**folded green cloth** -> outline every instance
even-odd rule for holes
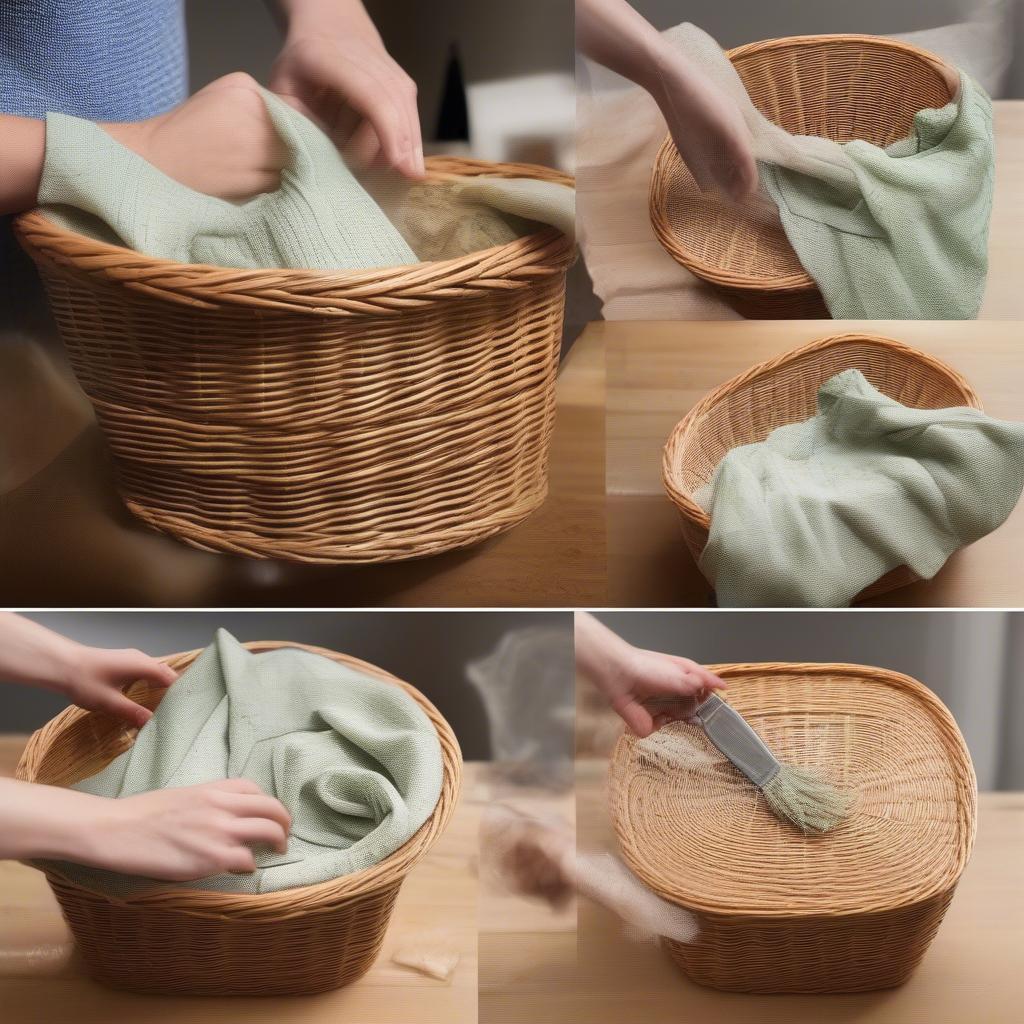
[[[907,564],[920,578],[931,579],[954,551],[999,527],[1011,513],[1024,488],[1024,424],[997,421],[972,408],[921,410],[906,407],[875,390],[859,371],[850,369],[835,375],[819,389],[817,416],[775,429],[764,441],[731,449],[717,468],[710,486],[694,497],[711,515],[710,535],[699,564],[713,584],[721,607],[844,606],[888,571]]]
[[[51,220],[70,230],[172,261],[241,268],[357,269],[417,264],[416,255],[344,163],[334,144],[318,127],[271,92],[262,91],[274,127],[285,142],[289,157],[278,189],[238,205],[199,193],[173,180],[91,122],[59,114],[47,115],[45,162],[37,200]]]
[[[140,730],[134,744],[99,773],[72,788],[107,797],[125,797],[144,792],[239,777],[250,779],[283,803],[293,816],[287,854],[258,850],[255,874],[220,874],[182,887],[244,893],[267,892],[318,883],[369,867],[395,852],[428,820],[441,793],[443,772],[440,745],[434,726],[419,705],[399,687],[305,650],[285,648],[259,654],[250,653],[224,630],[169,689],[152,719]],[[116,894],[135,892],[166,883],[65,863],[55,865],[66,877],[92,890]]]
[[[963,73],[958,100],[942,108],[921,110],[915,115],[913,135],[884,149],[856,140],[842,147],[856,178],[855,186],[842,187],[784,167],[761,164],[762,181],[777,205],[786,235],[802,264],[816,281],[832,316],[839,319],[972,319],[978,316],[985,287],[988,262],[988,235],[993,189],[992,103],[981,87]]]

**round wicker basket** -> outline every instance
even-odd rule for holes
[[[858,138],[882,147],[909,135],[917,111],[946,105],[952,98],[940,58],[909,44],[872,36],[827,35],[774,39],[742,46],[727,52],[755,105],[766,117],[793,134],[826,137],[842,143]],[[814,282],[801,265],[780,224],[766,224],[745,216],[742,210],[711,194],[700,191],[668,136],[655,159],[650,189],[650,216],[658,239],[674,260],[711,285],[742,315],[753,318],[829,318],[829,313]]]
[[[939,926],[972,849],[976,823],[976,781],[966,745],[950,713],[926,687],[907,676],[877,668],[836,664],[744,664],[711,667],[729,681],[728,698],[782,761],[814,769],[856,795],[851,815],[832,833],[808,837],[774,817],[757,790],[741,781],[731,766],[713,765],[715,752],[699,727],[678,723],[671,727],[711,754],[704,766],[682,771],[659,771],[632,734],[621,737],[611,760],[610,810],[626,864],[650,889],[697,915],[701,933],[691,945],[668,941],[669,955],[696,983],[730,991],[811,993],[866,991],[900,985],[917,966]]]
[[[697,503],[693,495],[711,482],[718,463],[735,447],[764,440],[775,428],[815,416],[818,388],[833,375],[849,368],[857,368],[878,390],[909,407],[926,408],[965,406],[982,409],[980,398],[958,372],[938,359],[895,340],[875,335],[845,334],[820,339],[755,366],[704,396],[673,429],[663,450],[662,475],[665,489],[681,515],[684,540],[698,564],[710,531],[710,516]],[[875,597],[918,580],[908,567],[899,567],[859,594],[858,601]]]
[[[236,270],[200,265],[178,265],[62,230],[37,210],[17,218],[15,232],[40,269],[76,376],[92,403],[113,454],[119,489],[129,510],[149,525],[200,548],[261,558],[330,563],[378,562],[426,556],[477,542],[523,521],[545,498],[567,268],[574,257],[574,243],[552,227],[462,258],[387,269],[332,273],[295,270]],[[436,158],[429,162],[430,173],[542,178],[569,184],[571,179],[542,167]]]
[[[226,995],[302,994],[332,990],[363,976],[378,955],[402,881],[447,827],[458,797],[461,779],[461,754],[453,731],[434,706],[418,690],[374,666],[325,649],[295,643],[259,642],[244,645],[255,652],[291,646],[319,654],[398,685],[417,701],[435,726],[441,744],[444,772],[442,793],[431,817],[403,847],[373,867],[316,885],[255,895],[171,888],[149,890],[143,894],[116,898],[93,893],[48,869],[47,878],[71,929],[89,975],[115,988],[152,993]],[[42,784],[67,785],[96,773],[134,742],[134,734],[109,716],[69,707],[31,737],[18,767],[17,778]],[[165,690],[136,684],[128,694],[151,709],[158,704]],[[202,652],[197,650],[161,659],[180,671]]]

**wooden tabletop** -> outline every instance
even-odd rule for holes
[[[805,996],[760,996],[723,993],[691,984],[657,946],[627,940],[620,923],[601,908],[582,904],[579,914],[579,961],[573,985],[572,1016],[556,1016],[564,1007],[568,1014],[567,993],[557,986],[536,995],[532,1008],[547,1007],[550,1017],[523,1015],[522,1020],[572,1020],[581,1024],[613,1024],[641,1020],[646,1024],[679,1024],[688,1020],[705,1024],[776,1024],[842,1022],[865,1024],[965,1024],[1010,1024],[1021,1019],[1022,972],[1024,968],[1024,860],[1020,857],[1024,836],[1024,793],[985,793],[980,796],[977,844],[945,919],[921,965],[905,985],[895,990],[857,995]],[[603,793],[606,761],[589,760],[577,764],[577,834],[581,851],[612,851],[616,847]]]
[[[825,321],[631,322],[590,324],[584,337],[605,341],[608,404],[607,421],[608,565],[610,606],[707,606],[712,592],[682,542],[678,517],[661,484],[661,450],[673,426],[708,391],[759,362],[819,338],[850,331],[865,331],[899,339],[949,362],[971,382],[991,416],[1014,420],[1024,419],[1024,347],[1021,324],[998,321],[956,322],[847,322]],[[1019,607],[1024,604],[1024,508],[1021,504],[1000,529],[954,555],[934,579],[891,592],[869,603],[885,606]]]
[[[1024,257],[1024,100],[1000,100],[993,103],[994,134],[996,149],[994,194],[989,239],[989,272],[980,317],[987,319],[1024,320],[1024,291],[1021,287],[1021,268]]]
[[[112,1024],[119,1021],[128,1024],[280,1024],[473,1024],[477,1019],[477,900],[476,855],[480,803],[473,793],[484,766],[467,763],[462,796],[447,830],[404,882],[379,958],[365,977],[336,992],[304,997],[227,998],[144,996],[112,990],[87,978],[76,958],[70,935],[42,873],[18,863],[0,860],[0,1018],[7,1024]],[[449,980],[437,980],[391,962],[396,949],[420,948],[424,943],[431,949],[456,950],[460,959]],[[25,738],[0,737],[0,775],[12,775]]]
[[[71,378],[62,350],[48,331],[43,309],[31,330],[0,345],[0,434],[9,443],[0,449],[0,606],[26,607],[169,606],[481,607],[602,605],[605,567],[603,510],[604,436],[604,358],[595,340],[578,340],[561,364],[557,385],[557,416],[550,458],[550,493],[542,506],[514,529],[473,547],[425,559],[374,566],[312,566],[254,560],[202,552],[146,528],[125,511],[115,491],[109,456],[89,405]]]

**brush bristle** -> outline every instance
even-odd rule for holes
[[[783,764],[779,772],[762,790],[773,813],[779,818],[790,822],[806,834],[820,834],[833,830],[847,817],[853,802],[852,794],[837,787],[814,774],[795,766]]]

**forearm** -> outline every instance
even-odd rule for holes
[[[94,863],[97,859],[90,837],[102,833],[103,798],[56,787],[34,784],[8,779],[0,779],[0,859],[71,859],[81,863]]]
[[[20,213],[35,206],[45,157],[45,124],[43,120],[5,115],[0,115],[0,215]]]
[[[358,25],[363,29],[376,30],[361,0],[268,0],[271,10],[276,16],[282,31],[288,36],[294,38],[308,32],[320,31],[329,26],[349,26]]]
[[[9,612],[0,612],[0,677],[7,681],[43,687],[63,693],[73,675],[81,645],[46,628],[31,620]]]
[[[576,0],[576,36],[578,49],[589,58],[653,92],[658,85],[658,71],[664,44],[658,31],[648,22],[625,0]]]

